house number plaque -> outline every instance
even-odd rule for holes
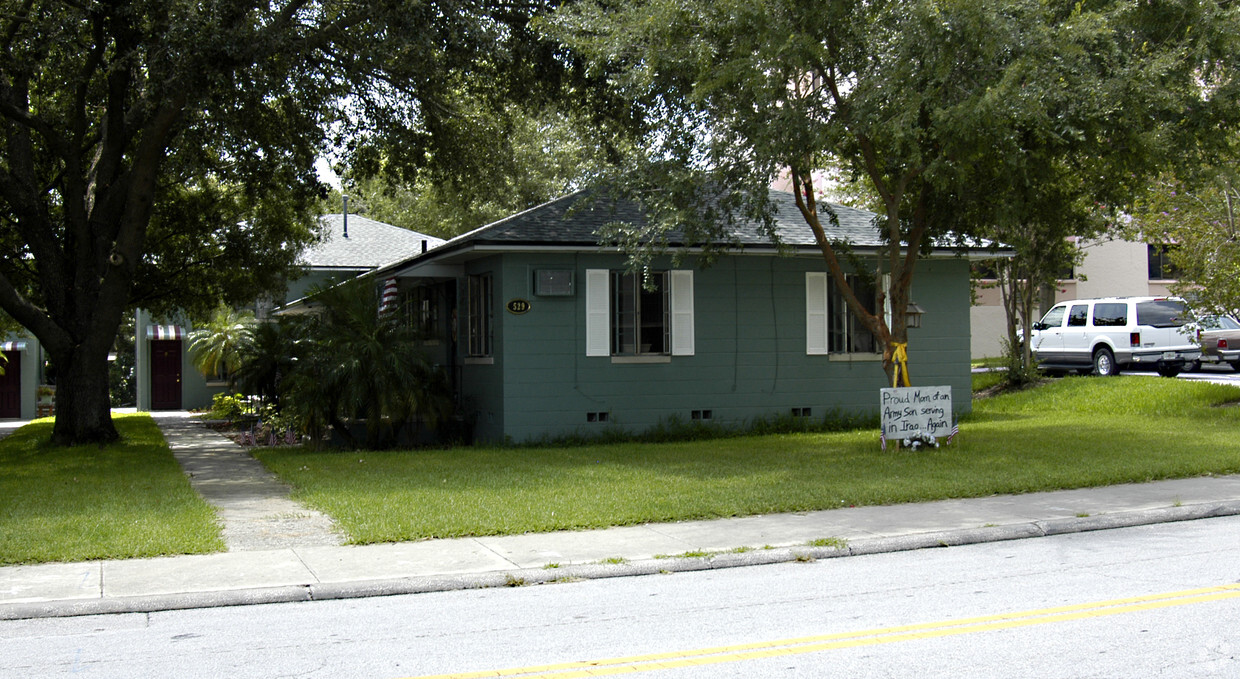
[[[512,299],[506,303],[506,309],[511,313],[517,315],[525,314],[531,309],[531,305],[527,300],[521,299]]]

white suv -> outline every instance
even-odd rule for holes
[[[1042,368],[1052,371],[1072,370],[1089,371],[1102,376],[1117,374],[1120,369],[1136,366],[1154,366],[1160,375],[1171,377],[1184,370],[1187,364],[1200,360],[1201,352],[1189,328],[1183,327],[1191,320],[1185,301],[1174,298],[1142,297],[1115,297],[1061,302],[1052,307],[1033,328],[1031,348]]]

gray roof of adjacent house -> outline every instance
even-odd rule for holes
[[[609,223],[622,222],[643,225],[647,221],[643,212],[636,202],[601,199],[589,191],[580,191],[500,220],[451,239],[425,257],[418,255],[386,266],[380,273],[398,272],[406,267],[478,251],[500,251],[514,249],[567,249],[600,250],[599,230]],[[832,223],[824,210],[822,221],[828,240],[848,242],[853,249],[873,250],[886,244],[877,226],[878,215],[869,211],[833,204],[826,206],[820,204],[820,209],[833,211],[837,219]],[[794,251],[819,252],[815,237],[796,206],[794,196],[788,192],[771,191],[770,196],[775,209],[776,230],[783,246]],[[741,222],[734,227],[729,245],[747,250],[773,250],[775,246],[756,223]],[[667,234],[667,244],[669,248],[692,247],[696,244],[684,242],[683,234],[674,231]],[[934,248],[943,254],[960,252],[962,248],[954,244],[941,243]],[[989,243],[973,243],[969,249],[976,250],[989,247]]]
[[[353,214],[347,214],[347,237],[346,233],[346,215],[337,213],[323,216],[319,219],[323,229],[320,242],[307,249],[302,256],[302,263],[312,269],[349,270],[365,271],[382,267],[408,259],[443,244],[445,240]]]

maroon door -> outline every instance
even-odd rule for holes
[[[151,387],[152,393],[151,410],[179,410],[182,406],[181,383],[181,340],[151,340]]]
[[[3,365],[4,375],[0,376],[0,418],[21,418],[21,353],[17,351],[5,351],[4,355],[8,360]]]

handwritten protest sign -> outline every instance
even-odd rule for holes
[[[951,386],[933,386],[925,387],[881,388],[881,416],[883,440],[914,440],[931,441],[937,438],[951,436],[953,416]]]

